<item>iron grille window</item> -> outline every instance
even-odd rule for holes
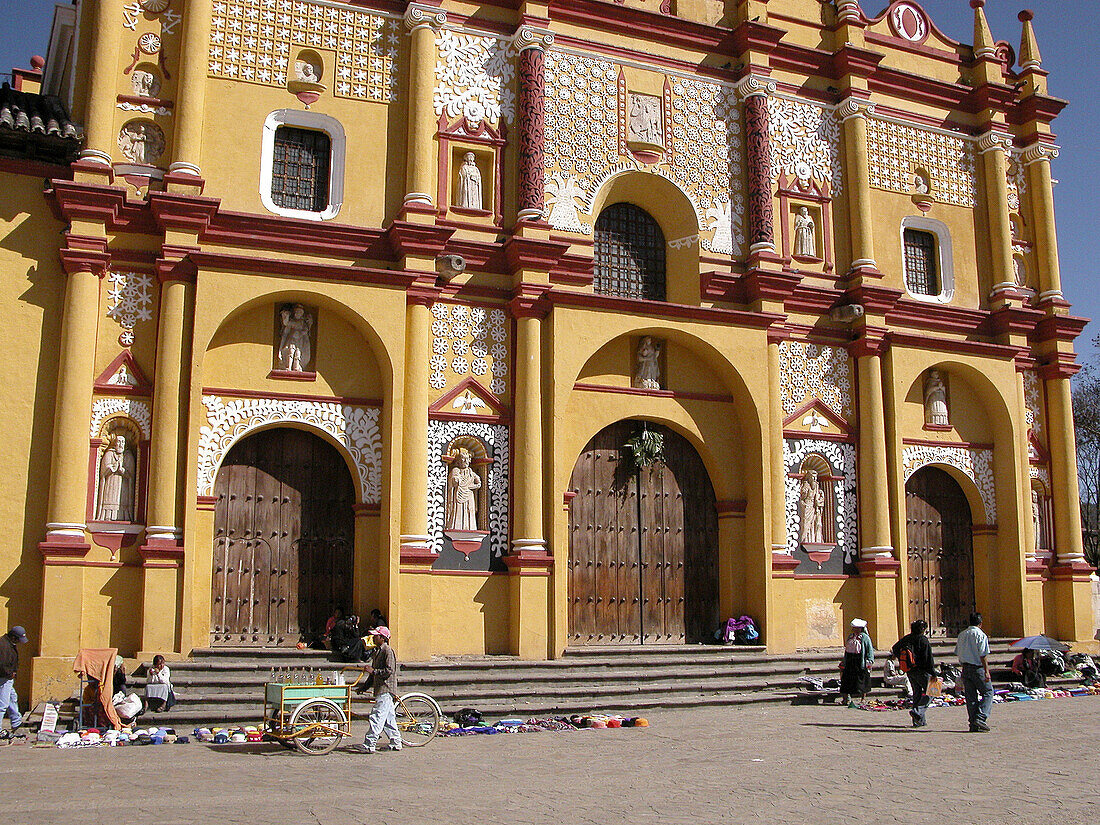
[[[321,131],[284,126],[280,126],[275,131],[271,190],[272,200],[278,207],[315,212],[323,211],[328,207],[331,148],[331,140],[328,134]]]
[[[939,295],[941,290],[936,263],[936,237],[932,233],[910,229],[904,229],[904,261],[906,286],[911,293],[923,295]]]
[[[594,289],[597,294],[665,301],[665,240],[659,225],[648,213],[636,206],[626,203],[617,203],[603,210],[595,222]]]

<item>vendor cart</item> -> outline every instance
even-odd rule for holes
[[[352,692],[365,674],[361,668],[345,668],[343,673],[350,671],[356,674],[354,681],[337,684],[288,683],[279,681],[266,683],[263,716],[264,732],[287,747],[294,747],[307,755],[324,755],[335,749],[343,738],[351,735],[352,707]],[[439,707],[432,698],[422,693],[408,693],[395,700],[397,726],[404,745],[419,747],[432,740],[439,731],[442,714]]]

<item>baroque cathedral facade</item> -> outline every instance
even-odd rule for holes
[[[58,8],[46,61],[17,73],[0,106],[0,169],[11,207],[0,219],[13,391],[0,397],[0,417],[27,445],[4,453],[5,510],[14,538],[0,550],[1,609],[34,638],[28,689],[39,698],[68,680],[79,647],[116,647],[127,657],[219,647],[287,647],[319,636],[332,609],[388,614],[401,659],[502,652],[539,660],[578,646],[707,642],[728,616],[753,615],[771,652],[840,644],[849,619],[865,617],[877,645],[889,644],[917,617],[945,636],[979,608],[992,636],[1045,632],[1070,641],[1093,639],[1088,568],[1082,550],[1070,389],[1081,328],[1061,290],[1052,194],[1053,122],[1065,103],[1050,95],[1030,14],[1009,42],[995,38],[975,1],[973,45],[952,41],[915,0],[673,0],[417,0],[102,0]]]

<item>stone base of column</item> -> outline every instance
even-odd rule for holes
[[[44,560],[44,564],[57,563],[64,563],[64,560],[83,559],[91,549],[91,545],[85,540],[85,525],[76,523],[51,523],[47,525],[46,537],[38,546]]]
[[[85,149],[80,154],[77,160],[72,163],[73,178],[75,182],[88,182],[100,184],[113,185],[115,176],[111,156],[107,153],[92,149]]]
[[[894,578],[900,568],[900,562],[894,555],[893,548],[888,546],[874,546],[861,548],[860,555],[857,565],[861,575],[879,578]]]
[[[772,558],[771,562],[773,577],[793,577],[794,571],[798,566],[800,562],[787,548],[785,545],[778,545],[772,547]]]
[[[415,567],[430,567],[440,556],[431,547],[431,536],[410,534],[400,536],[400,562],[402,566]]]
[[[202,195],[205,185],[205,181],[201,175],[201,170],[197,165],[182,161],[178,161],[171,164],[168,172],[163,178],[165,190],[171,193],[190,195]]]
[[[503,558],[510,574],[524,576],[549,576],[554,564],[554,557],[549,554],[545,540],[539,539],[517,539],[512,542],[512,551]]]

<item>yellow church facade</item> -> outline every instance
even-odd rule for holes
[[[979,609],[994,637],[1043,632],[1071,641],[1093,640],[1089,574],[1082,548],[1069,381],[1081,328],[1061,290],[1052,194],[1053,120],[1064,104],[1049,95],[1031,18],[1024,14],[1019,48],[994,38],[977,3],[973,46],[949,40],[915,1],[896,0],[877,12],[852,0],[651,0],[435,4],[314,0],[104,0],[59,11],[40,89],[64,102],[84,134],[73,163],[14,157],[0,161],[11,204],[2,233],[12,390],[0,397],[0,417],[27,445],[3,453],[10,541],[0,551],[1,611],[32,635],[29,692],[41,698],[68,684],[78,648],[115,646],[128,658],[216,647],[289,647],[318,638],[334,608],[386,614],[403,661],[470,653],[553,659],[569,646],[704,643],[732,616],[752,615],[770,652],[841,644],[849,619],[866,618],[876,645],[889,645],[918,617],[946,636]]]

